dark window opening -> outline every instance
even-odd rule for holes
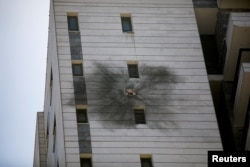
[[[53,152],[55,152],[56,138],[56,118],[54,118],[54,122],[53,133]]]
[[[128,69],[129,77],[132,78],[139,78],[138,65],[136,64],[128,64]]]
[[[154,167],[152,166],[152,162],[151,158],[141,158],[141,167]]]
[[[131,17],[121,17],[122,27],[123,32],[132,32],[132,28]]]
[[[73,76],[83,76],[83,71],[82,64],[72,64],[72,68]]]
[[[87,110],[85,109],[78,109],[76,110],[77,114],[77,123],[88,123]]]
[[[77,16],[68,16],[68,29],[71,31],[78,31],[79,30],[78,27],[78,20]]]
[[[81,161],[81,167],[92,167],[91,158],[81,158],[80,163]]]
[[[146,124],[145,113],[144,114],[144,109],[134,109],[135,119],[135,123],[138,124]]]
[[[53,92],[53,77],[52,68],[51,70],[50,83],[50,107],[52,104],[52,100],[53,94],[52,96]]]

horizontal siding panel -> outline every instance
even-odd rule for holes
[[[94,167],[141,167],[141,163],[139,162],[135,163],[127,162],[120,162],[116,163],[112,162],[111,163],[99,162],[94,162],[94,160],[92,160],[93,164]]]
[[[175,162],[182,163],[186,162],[189,163],[194,162],[198,163],[207,162],[207,156],[203,155],[180,155],[182,156],[174,155],[154,155],[153,158],[154,161],[159,162]],[[139,158],[139,156],[119,154],[115,155],[104,155],[106,154],[98,155],[97,154],[93,156],[93,161],[98,162],[115,162],[113,163],[120,162],[126,162],[130,163],[134,162],[138,162]],[[163,161],[164,160],[166,161]]]
[[[75,128],[65,128],[64,126],[64,135],[67,136],[77,136],[78,134],[77,129]]]
[[[61,89],[61,93],[74,93],[74,89],[72,88],[70,89]]]
[[[84,66],[85,67],[84,72],[87,79],[87,77],[94,77],[89,75],[96,75],[103,74],[101,75],[111,74],[115,76],[117,74],[128,74],[128,70],[127,67],[122,67],[124,68],[118,67],[119,68],[114,68],[111,66],[107,68],[101,68],[101,67],[97,69],[97,68],[90,67],[86,67]],[[184,76],[204,75],[208,76],[207,75],[206,69],[202,68],[190,68],[179,68],[172,69],[174,68],[167,68],[166,66],[166,68],[169,73],[169,75]],[[62,72],[69,73],[69,72],[72,73],[72,69],[68,70],[62,67]],[[88,62],[84,63],[87,64],[88,64]],[[125,65],[125,62],[124,63]],[[140,69],[140,66],[139,67]]]
[[[100,48],[100,47],[95,49],[91,48],[84,48],[83,50],[83,54],[92,55],[98,55],[102,54],[111,55],[109,54],[116,55],[135,55],[135,54],[139,56],[142,55],[152,55],[156,54],[160,56],[164,55],[165,56],[171,55],[180,56],[186,56],[190,55],[195,56],[201,56],[202,54],[202,50],[200,49],[180,49],[182,48],[177,49],[167,48],[169,49],[157,48],[137,48],[136,50],[133,48]],[[68,50],[67,52],[67,49],[62,50],[67,54],[68,51],[71,52]],[[59,50],[61,48],[60,46]]]
[[[178,90],[171,89],[165,90],[167,89],[157,89],[159,90],[154,90],[154,91],[150,93],[153,95],[167,95],[165,94],[172,95],[187,95],[191,94],[189,95],[205,94],[210,94],[210,90],[209,89],[203,90],[184,89],[180,90],[176,89]],[[106,89],[102,89],[98,90],[94,89],[88,89],[87,92],[87,94],[97,93],[106,94],[110,93],[110,91]],[[159,105],[162,106],[166,106],[163,104]],[[146,104],[149,106],[152,104]],[[191,107],[189,106],[184,106],[187,107]],[[206,107],[210,107],[212,106],[208,106]],[[194,106],[197,107],[199,106]],[[65,91],[67,90],[63,90]],[[66,93],[68,92],[64,92]],[[122,91],[123,93],[123,90]]]
[[[212,99],[211,95],[163,95],[162,93],[161,99],[164,100],[196,100],[200,101],[207,100],[212,101]],[[143,95],[145,99],[155,99],[159,98],[159,95],[152,95],[153,93],[151,94],[152,91],[149,93],[146,91],[136,95]],[[100,100],[105,101],[101,95],[100,97],[100,93],[95,93],[97,94],[91,93],[93,94],[88,94],[88,100]],[[111,99],[117,98],[117,93],[112,93],[111,91],[109,95],[108,93],[104,98]],[[64,99],[68,98],[72,98],[72,95],[70,94],[65,95],[65,94],[61,97]],[[125,94],[124,96],[126,96]]]
[[[154,163],[154,167],[167,167],[165,166],[170,167],[207,167],[207,162],[203,162],[205,163]]]
[[[155,37],[151,36],[147,37],[137,37],[130,35],[132,36],[127,36],[123,35],[125,36],[100,36],[102,37],[96,36],[83,36],[82,39],[83,47],[84,45],[84,43],[130,43],[135,45],[140,43],[145,44],[186,44],[186,43],[193,44],[198,44],[200,43],[200,39],[197,37]],[[61,36],[60,41],[66,41],[68,40],[64,38],[66,37]],[[96,25],[94,26],[98,26],[100,25]],[[112,48],[115,49],[117,48]]]
[[[67,112],[75,112],[75,107],[74,106],[66,105],[62,105],[62,110],[64,113]],[[62,94],[64,94],[63,92]],[[66,94],[67,94],[67,93],[66,92]]]
[[[61,76],[60,74],[60,81],[68,81],[66,82],[70,81],[68,82],[73,82],[73,78],[72,75],[66,75],[62,74]]]
[[[206,114],[204,113],[210,114],[214,114],[214,107],[212,106],[172,106],[160,105],[156,107],[153,105],[145,105],[146,110],[148,110],[153,113],[158,114],[164,113],[177,114],[181,113],[184,114],[190,114],[188,113],[195,114]],[[98,109],[100,109],[100,106],[89,106],[88,108],[88,112],[94,113],[98,112]],[[105,112],[109,112],[113,113],[111,111],[117,107],[115,106],[109,106],[109,109],[111,110],[106,110],[104,109],[101,111]]]
[[[159,83],[157,84],[168,83],[207,83],[208,79],[207,80],[207,76],[167,76],[163,75],[165,76],[157,76],[161,78]],[[119,78],[115,78],[115,76],[105,75],[107,76],[99,75],[88,75],[85,79],[89,82],[102,82],[106,79],[106,83],[113,82],[111,83],[115,82],[119,83],[120,82],[125,82],[126,84],[130,84],[128,83],[133,82],[128,79],[128,74],[126,74],[122,77],[123,76],[116,76]],[[135,89],[141,85],[136,85],[137,84],[141,84],[144,82],[150,82],[153,80],[151,79],[156,79],[156,75],[155,77],[150,76],[142,75],[138,81],[135,84]],[[201,97],[203,100],[202,96],[201,94]],[[148,92],[144,92],[147,93],[148,95]],[[151,92],[153,92],[152,89]],[[113,94],[109,95],[112,96],[112,95]],[[154,83],[153,81],[152,83]]]
[[[92,141],[92,147],[95,148],[134,148],[184,148],[182,149],[189,148],[197,148],[201,149],[203,148],[212,149],[220,147],[222,145],[219,143],[176,143],[170,142],[172,143],[166,142],[138,142],[140,143],[132,142],[96,142]]]
[[[57,42],[65,42],[69,43],[69,37],[67,36],[57,36]]]
[[[163,61],[180,62],[184,61],[187,62],[199,62],[204,61],[204,58],[200,56],[187,56],[181,55],[177,56],[169,55],[168,56],[162,55],[135,55],[130,55],[132,56],[124,55],[120,56],[112,54],[110,55],[101,55],[95,54],[97,55],[91,55],[85,54],[84,56],[84,60],[87,61],[118,61],[116,60],[124,61],[131,60],[135,59],[139,61],[152,61],[152,56],[155,57],[155,61]],[[94,49],[96,48],[91,48]],[[84,48],[83,49],[84,51]]]
[[[166,130],[154,129],[106,129],[91,129],[91,136],[142,136],[140,137],[149,136],[166,136],[164,137],[170,136],[187,137],[185,136],[194,137],[202,137],[200,136],[207,137],[218,137],[219,135],[219,134],[218,130],[199,130],[193,129],[189,130],[181,129],[170,129]],[[216,147],[214,148],[218,148],[220,147]]]
[[[170,120],[185,121],[212,121],[216,122],[216,118],[214,114],[152,114],[146,113],[146,119],[149,121],[166,121]],[[178,127],[178,124],[175,126]],[[197,128],[199,128],[198,126]]]
[[[183,89],[206,89],[204,90],[208,89],[209,91],[209,84],[207,83],[166,83],[162,84],[154,85],[153,89],[180,89],[178,90]],[[100,88],[100,83],[90,82],[87,81],[86,84],[87,84],[87,88],[89,89],[102,89],[102,87]],[[115,83],[119,85],[118,89],[121,88],[123,89],[123,86],[125,89],[126,83],[123,84],[118,82],[119,83]],[[67,87],[71,88],[70,85],[65,84],[66,89]],[[104,89],[105,87],[105,86],[103,87]]]
[[[192,14],[167,14],[167,15],[159,13],[132,13],[133,15],[133,17],[141,17],[158,18],[192,18],[195,16]],[[84,13],[79,13],[79,16],[85,16],[89,17],[93,16],[110,17],[117,17],[117,13],[90,13],[82,12]],[[59,15],[63,16],[66,14],[63,12],[58,11],[57,13],[56,11],[56,15],[61,16]],[[126,13],[128,12],[124,12],[123,11],[121,12]]]
[[[78,135],[71,135],[69,136],[65,136],[65,141],[68,142],[77,142],[78,144]],[[70,148],[70,147],[69,146],[69,148]]]
[[[186,129],[216,129],[218,128],[217,123],[216,121],[211,121],[207,120],[207,122],[195,122],[171,121],[167,121],[163,120],[163,121],[158,120],[156,121],[149,121],[147,122],[147,126],[141,128],[149,128],[147,127],[158,129],[173,129],[177,128]],[[94,128],[98,129],[102,129],[100,128],[106,129],[110,129],[108,128],[115,129],[123,129],[129,127],[127,126],[132,124],[131,121],[115,121],[109,120],[107,121],[90,121],[90,126],[93,130]],[[135,126],[133,127],[132,125],[132,128],[135,128]]]
[[[160,15],[169,14],[183,14],[190,15],[194,16],[194,13],[193,8],[190,7],[186,8],[180,8],[182,9],[176,7],[164,8],[157,8],[159,7],[152,8],[134,7],[133,6],[129,7],[123,6],[125,7],[115,7],[117,8],[107,6],[105,7],[89,6],[75,5],[71,5],[65,6],[64,4],[60,6],[58,5],[54,6],[55,13],[56,12],[64,12],[66,13],[70,11],[84,11],[84,13],[129,13],[148,14],[162,14]]]
[[[191,17],[189,18],[184,18],[178,17],[180,18],[172,17],[163,17],[159,18],[153,17],[143,17],[133,16],[133,13],[132,16],[133,24],[139,24],[143,23],[148,24],[187,24],[194,24],[196,23],[196,19]],[[86,16],[78,16],[78,19],[79,23],[108,23],[106,24],[113,23],[121,23],[121,18],[119,13],[117,13],[116,16],[111,16],[107,17],[101,16],[92,16],[94,15]],[[67,23],[67,17],[65,16],[56,16],[56,19],[57,23]]]
[[[164,48],[179,49],[177,48],[185,49],[192,48],[196,49],[200,49],[199,44],[194,43],[196,44],[188,43],[190,44],[182,43],[135,43],[126,43],[122,42],[110,43],[98,42],[95,42],[91,43],[84,43],[82,44],[83,48],[83,50],[89,48],[87,49],[100,48],[98,47],[102,48],[104,47],[108,49],[109,48],[126,48],[130,49],[135,47],[138,48],[150,48],[155,49],[160,48]],[[60,45],[64,45],[68,47],[69,46],[65,43],[60,43]],[[156,53],[155,53],[149,56],[155,56],[156,58]],[[105,56],[106,55],[98,54],[95,55],[101,56]],[[88,54],[86,54],[84,55],[85,59]],[[112,53],[111,56],[113,56],[116,54]],[[121,58],[122,61],[122,55],[119,55]],[[160,53],[158,56],[161,57]],[[146,56],[149,55],[148,53]],[[139,56],[141,55],[136,55]]]
[[[59,67],[59,70],[60,74],[71,74],[72,77],[72,68],[70,67]]]
[[[188,49],[192,48],[195,49],[199,49],[201,48],[199,43],[142,43],[144,42],[137,43],[119,42],[109,42],[111,43],[103,42],[86,42],[81,44],[83,50],[86,48],[103,48],[135,48],[133,47],[141,48],[145,48],[143,47],[149,48],[153,48],[151,49],[158,48],[164,48],[179,49],[177,48]],[[69,43],[67,42],[60,41],[58,44],[59,47],[69,47]],[[71,59],[70,56],[66,57],[66,56],[63,57],[60,55],[60,59]],[[82,36],[82,38],[85,38],[85,36]],[[156,56],[155,53],[152,55]],[[65,54],[66,53],[62,53],[60,54]],[[98,55],[101,56],[102,56],[102,54]],[[86,56],[87,54],[83,55]],[[122,61],[122,56],[121,59]],[[166,38],[168,38],[167,36]],[[114,55],[113,53],[112,55]]]
[[[216,121],[216,118],[214,114],[162,114],[151,114],[149,110],[149,112],[146,111],[145,116],[146,114],[146,120],[149,121],[189,121]],[[113,121],[120,120],[121,116],[120,114],[116,112],[114,113],[103,113],[103,111],[100,115],[100,113],[89,113],[89,120],[92,121],[96,121],[100,120],[105,121],[103,120],[109,121],[107,120]],[[122,117],[124,120],[132,118],[131,117],[131,113],[125,113],[127,114],[123,114]],[[105,117],[103,117],[103,115],[108,115]],[[110,116],[110,115],[113,115],[111,119]],[[178,127],[178,123],[176,126]]]
[[[140,100],[139,98],[138,102],[139,104],[143,103],[148,104],[152,106],[164,105],[171,106],[207,106],[213,106],[213,101],[195,101],[190,100],[186,101],[182,100],[168,100],[150,99],[152,100],[144,99]],[[106,105],[122,107],[122,105],[128,105],[132,103],[129,103],[128,99],[124,98],[126,101],[114,100],[113,99],[107,100],[89,100],[88,104],[90,105],[94,105],[101,106]]]
[[[136,7],[143,8],[141,7],[148,8],[175,8],[180,7],[184,8],[191,7],[193,6],[189,4],[166,4],[168,5],[162,4],[157,4],[153,3],[149,4],[139,4],[135,3],[131,4],[127,3],[104,3],[102,2],[97,5],[94,3],[85,3],[84,7],[97,7],[95,6],[102,7],[125,7],[132,8]],[[72,6],[78,6],[82,3],[76,2],[74,3],[69,4]],[[58,6],[64,6],[65,4],[66,3],[61,3],[59,2],[55,4]]]
[[[207,156],[205,155],[180,155],[182,156],[174,155],[154,155],[153,158],[154,161],[162,163],[163,162],[176,162],[181,163],[188,162],[186,163],[197,162],[195,163],[207,162]],[[136,155],[128,155],[120,154],[114,155],[100,154],[102,155],[95,154],[93,157],[94,160],[92,161],[99,162],[115,162],[113,163],[120,162],[138,162],[139,158],[139,155],[135,156]]]
[[[70,60],[71,59],[71,55],[67,54],[60,54],[59,57],[60,60],[64,60],[62,59],[66,60]],[[58,46],[59,46],[59,45],[58,44]]]
[[[116,30],[105,30],[101,29],[97,30],[95,29],[92,29],[88,30],[82,30],[81,33],[81,39],[84,39],[85,36],[97,36],[101,37],[110,36],[127,37],[125,36],[144,37],[198,37],[199,35],[197,31],[193,30],[185,30],[179,31],[175,30],[163,31],[145,30],[143,30],[137,31],[132,34],[127,34],[122,32],[122,29]],[[68,30],[67,28],[61,29],[58,28],[56,34],[57,32],[58,37],[62,37],[65,36],[65,38],[68,37]],[[199,47],[201,47],[200,44]],[[64,17],[66,18],[65,15]]]
[[[79,167],[80,163],[78,162],[67,162],[66,165],[67,163],[67,167]]]
[[[67,142],[66,140],[65,144],[65,148],[78,148],[79,146],[78,141],[74,142],[71,141]]]
[[[64,121],[64,128],[77,128],[77,125],[75,121]]]
[[[76,98],[75,97],[75,95],[71,93],[62,93],[61,96],[62,94],[61,99],[63,100],[68,99],[68,100]]]
[[[171,25],[167,24],[136,24],[132,25],[134,26],[134,31],[141,30],[156,30],[160,31],[173,30],[181,30],[179,31],[188,30],[197,30],[197,25],[195,24],[189,23],[191,24],[185,24],[185,26],[181,26],[181,24],[169,24]]]
[[[61,82],[60,86],[62,87],[60,88],[73,88],[73,83],[71,82]]]
[[[65,60],[65,59],[63,59],[61,60],[61,59],[59,59],[59,65],[60,67],[71,67],[71,65],[72,64],[70,60]],[[58,49],[60,49],[65,47],[58,47]],[[68,50],[68,48],[64,50],[65,52],[69,52],[65,50]],[[70,51],[69,51],[70,52]]]
[[[140,63],[139,70],[143,68],[144,66],[148,68],[149,66],[153,71],[153,69],[157,69],[156,70],[160,68],[163,70],[168,70],[171,68],[191,69],[202,68],[200,69],[205,69],[205,63],[203,62],[177,62],[179,63],[167,61],[166,62],[162,61],[150,61],[146,62],[142,61],[138,63]],[[127,62],[123,61],[109,61],[111,62],[107,62],[104,64],[100,64],[100,67],[98,67],[98,64],[92,64],[95,62],[88,62],[84,63],[85,68],[95,68],[95,70],[98,69],[102,68],[102,65],[106,70],[105,71],[109,70],[110,66],[112,68],[122,68],[122,67],[127,70]],[[115,69],[118,71],[119,71],[119,69]],[[166,69],[163,69],[164,68]]]
[[[92,136],[92,141],[99,142],[123,142],[121,141],[128,142],[154,142],[152,141],[159,142],[173,142],[180,143],[178,142],[198,143],[219,143],[220,141],[220,137],[188,137],[190,136],[182,137],[176,136],[172,137],[156,136],[142,136],[144,137],[138,136]],[[201,151],[205,152],[208,153],[202,149],[201,150]],[[120,149],[118,148],[113,148],[116,149]],[[97,147],[96,149],[98,149]]]
[[[63,113],[63,119],[66,121],[76,121],[76,113]]]
[[[71,3],[79,2],[88,3],[98,3],[96,4],[103,3],[109,3],[107,4],[111,3],[124,4],[141,4],[141,0],[118,0],[120,1],[114,0],[71,0]],[[154,3],[157,4],[179,4],[183,5],[187,4],[192,5],[192,2],[191,2],[184,0],[167,0],[169,1],[161,0],[154,0]],[[150,0],[143,0],[143,3],[148,4],[152,4],[152,1]],[[55,2],[68,2],[68,0],[55,0]]]
[[[147,153],[156,154],[161,154],[166,155],[168,156],[172,154],[173,155],[203,155],[207,156],[207,151],[206,151],[203,149],[186,149],[180,148],[182,149],[175,148],[177,149],[169,148],[171,149],[165,148],[139,148],[141,149],[135,148],[108,148],[110,149],[104,148],[93,148],[93,154],[130,154],[134,154],[134,156],[138,156],[140,154],[149,154]]]
[[[164,23],[158,24],[152,24],[136,23],[138,24],[133,24],[133,31],[135,32],[143,30],[152,30],[157,31],[155,30],[162,31],[172,31],[170,30],[177,31],[175,30],[184,31],[196,31],[197,29],[197,28],[196,24],[190,23],[186,23],[185,26],[180,26],[183,24],[176,24],[178,23],[172,24],[162,24]],[[79,26],[82,31],[87,30],[121,30],[121,23],[106,23],[108,24],[100,23],[87,23],[81,22],[80,21]],[[57,23],[56,24],[56,28],[59,29],[67,29],[67,23],[61,22]]]
[[[137,163],[139,161],[140,163],[140,159],[138,154],[137,156],[130,154],[122,154],[112,155],[104,154],[98,155],[100,154],[95,154],[91,157],[93,158],[93,162],[105,163],[106,162],[119,163],[117,162],[122,163]]]
[[[153,157],[155,162],[156,161],[158,163],[173,163],[171,162],[180,163],[198,163],[207,162],[207,155],[180,155],[182,156],[176,155],[154,155]]]
[[[77,148],[65,148],[66,155],[67,154],[79,154],[79,149]]]
[[[79,162],[79,154],[74,153],[76,154],[71,153],[70,154],[66,154],[66,161],[69,162]]]
[[[196,23],[196,19],[191,17],[189,18],[184,18],[178,17],[180,18],[172,17],[163,17],[159,18],[153,17],[144,17],[132,16],[133,22],[133,24],[141,23],[150,24],[173,24],[194,24]],[[81,23],[121,23],[121,18],[118,12],[116,15],[117,16],[111,16],[107,17],[103,16],[96,16],[92,15],[86,16],[81,16],[83,15],[78,16],[78,21]],[[56,22],[59,23],[67,23],[67,19],[66,15],[62,16],[55,16]]]

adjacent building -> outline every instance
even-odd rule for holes
[[[207,167],[207,154],[208,150],[239,149],[250,150],[249,123],[249,106],[250,79],[249,50],[250,46],[249,17],[250,2],[246,0],[233,1],[228,0],[114,0],[50,0],[50,7],[48,49],[45,91],[44,111],[37,113],[37,121],[34,160],[34,167],[132,167]],[[229,90],[234,90],[234,97]]]
[[[210,84],[216,111],[224,149],[227,150],[250,150],[249,116],[250,108],[250,85],[249,74],[250,52],[250,1],[246,0],[240,0],[236,1],[230,0],[211,1],[205,0],[194,0],[194,7],[198,25],[203,51]]]

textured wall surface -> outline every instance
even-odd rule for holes
[[[58,130],[57,135],[63,138],[56,147],[59,153],[54,156],[59,157],[59,166],[80,166],[80,158],[79,151],[84,153],[84,146],[79,150],[78,136],[84,136],[85,130],[76,123],[76,111],[75,88],[72,73],[71,45],[68,31],[67,18],[67,13],[76,13],[78,17],[84,73],[84,81],[86,85],[87,105],[92,151],[92,161],[94,167],[126,167],[131,166],[140,167],[140,154],[152,154],[153,167],[163,167],[168,166],[172,167],[207,166],[207,150],[222,150],[221,142],[212,100],[193,7],[192,0],[77,0],[54,0],[56,50],[53,55],[56,63],[52,68],[55,72],[53,76],[57,75],[60,95],[58,102],[62,104],[55,110]],[[143,106],[145,110],[146,124],[135,124],[133,109],[137,106]],[[122,32],[121,19],[121,14],[131,14],[133,32],[126,33]],[[128,78],[128,63],[132,61],[138,62],[139,78]],[[126,89],[135,89],[136,95],[128,96],[124,93]],[[59,150],[65,148],[65,158]]]

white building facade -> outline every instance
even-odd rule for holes
[[[207,150],[222,150],[222,146],[204,61],[192,0],[55,0],[51,0],[50,10],[47,67],[45,93],[44,111],[38,113],[34,162],[35,167],[45,166],[74,167],[161,167],[207,167]]]

